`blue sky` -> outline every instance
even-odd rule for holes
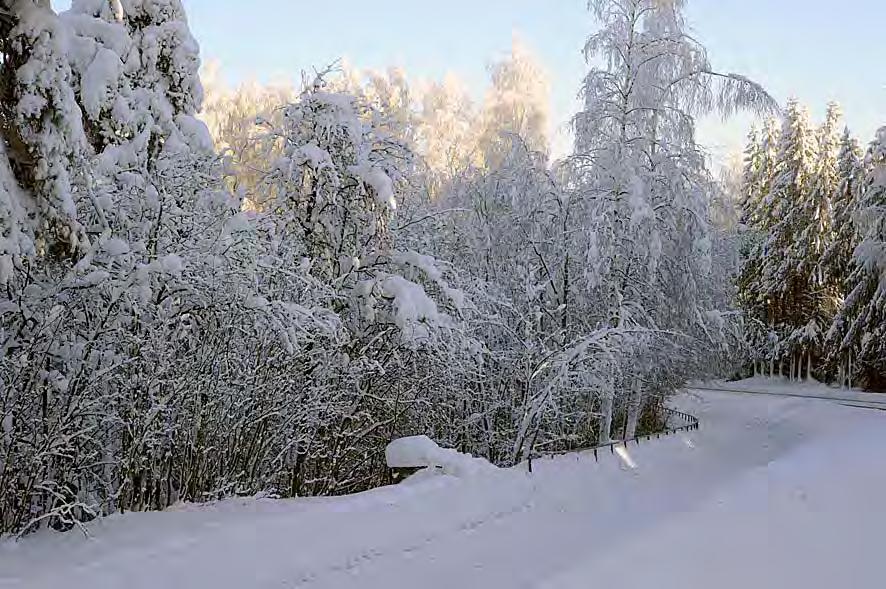
[[[226,77],[235,82],[245,79],[296,79],[301,71],[326,65],[343,56],[358,67],[383,68],[391,64],[403,67],[413,77],[438,78],[451,70],[481,96],[489,62],[509,49],[513,32],[517,32],[536,53],[551,75],[554,114],[558,123],[565,122],[576,108],[575,97],[585,67],[580,48],[595,25],[582,0],[248,0],[183,0],[205,59],[219,59]],[[866,143],[879,125],[886,124],[886,66],[881,48],[886,20],[886,1],[874,0],[689,0],[687,15],[697,37],[706,44],[716,69],[746,74],[760,82],[781,102],[795,95],[820,117],[828,100],[837,100],[843,105],[848,124]],[[720,120],[702,121],[699,137],[719,159],[727,151],[740,148],[751,119],[742,116],[725,124]]]

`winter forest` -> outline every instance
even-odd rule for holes
[[[364,71],[344,63],[320,64],[296,86],[224,83],[204,64],[181,0],[77,0],[60,12],[46,0],[0,0],[0,534],[26,535],[45,527],[64,531],[104,515],[262,493],[280,498],[350,494],[392,483],[384,452],[391,440],[416,434],[507,467],[541,452],[580,449],[662,428],[665,400],[694,380],[773,375],[881,390],[886,386],[886,126],[869,138],[845,129],[837,103],[817,122],[798,99],[780,105],[764,87],[740,73],[722,71],[686,25],[683,0],[591,0],[588,6],[600,29],[588,31],[586,78],[574,81],[582,106],[571,120],[572,146],[565,156],[552,155],[544,69],[522,43],[490,67],[486,98],[478,102],[453,78],[415,85],[404,70]],[[698,118],[741,113],[755,117],[741,168],[717,170],[696,137]]]

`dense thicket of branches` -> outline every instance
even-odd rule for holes
[[[761,135],[753,131],[746,152],[742,190],[744,261],[739,283],[741,304],[745,312],[751,365],[755,373],[781,374],[793,378],[814,377],[847,385],[854,383],[882,389],[886,372],[886,349],[883,344],[884,290],[884,185],[883,129],[864,152],[848,130],[839,131],[840,109],[831,103],[822,126],[813,129],[807,110],[793,100],[786,109],[781,129],[774,120],[767,123]]]
[[[451,81],[413,95],[403,75],[321,76],[299,88],[209,96],[205,124],[196,118],[203,104],[198,51],[179,0],[74,0],[71,10],[56,15],[45,1],[1,2],[0,196],[0,531],[26,532],[48,524],[61,529],[100,514],[263,491],[286,496],[347,493],[388,482],[382,450],[392,438],[419,433],[501,464],[514,464],[539,448],[573,448],[632,434],[654,420],[663,400],[689,378],[729,369],[741,327],[730,307],[735,239],[711,206],[724,199],[695,141],[694,116],[712,111],[771,110],[766,92],[740,76],[714,73],[703,47],[686,34],[679,1],[627,0],[591,3],[602,27],[585,48],[596,64],[583,84],[584,107],[575,120],[575,154],[552,165],[548,159],[544,74],[521,47],[491,69],[493,84],[483,109],[476,110]],[[847,270],[838,282],[853,286],[852,323],[876,321],[876,311],[860,302],[878,288],[867,272]],[[882,209],[882,174],[866,176],[865,207]],[[865,252],[875,252],[883,223],[865,225]],[[848,252],[821,246],[818,251],[848,268]],[[882,148],[868,157],[870,171],[882,160]]]

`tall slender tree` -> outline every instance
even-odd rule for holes
[[[518,136],[534,152],[549,153],[549,115],[550,91],[547,75],[538,61],[520,39],[514,36],[510,54],[490,67],[491,86],[488,91],[481,116],[482,130],[478,139],[479,149],[488,168],[498,166],[509,153],[512,142],[506,135]]]
[[[837,185],[831,199],[833,226],[832,238],[823,258],[821,271],[827,281],[829,296],[835,309],[834,317],[826,337],[830,369],[836,366],[838,378],[841,384],[848,385],[851,379],[852,348],[842,345],[847,329],[844,305],[852,286],[850,279],[854,266],[853,253],[860,240],[858,229],[853,218],[857,213],[859,195],[862,185],[862,153],[858,143],[846,128],[841,138],[837,164]]]
[[[791,100],[787,108],[779,142],[774,176],[769,197],[772,207],[773,225],[765,246],[761,294],[766,297],[770,324],[778,331],[782,346],[781,356],[790,363],[791,376],[797,374],[800,358],[806,358],[820,333],[822,322],[816,315],[813,277],[800,269],[808,265],[809,245],[803,240],[804,233],[813,221],[808,203],[814,187],[818,150],[818,140],[810,121],[808,111],[795,100]]]
[[[843,313],[836,320],[846,326],[841,348],[855,352],[853,370],[868,387],[882,388],[885,384],[883,376],[886,372],[886,282],[883,278],[886,274],[886,127],[881,127],[866,153],[858,203],[853,217],[861,239],[855,251],[855,268],[849,278],[849,288]]]
[[[590,262],[597,275],[592,288],[600,303],[596,317],[600,324],[643,330],[650,336],[639,339],[633,373],[626,385],[632,392],[627,431],[632,432],[643,396],[654,388],[646,374],[660,374],[667,363],[655,358],[667,347],[653,334],[676,333],[691,337],[708,332],[706,323],[716,310],[702,285],[709,270],[711,237],[707,209],[711,181],[695,139],[694,116],[715,111],[725,114],[745,108],[760,112],[774,108],[771,98],[758,86],[740,75],[715,73],[704,48],[686,32],[682,0],[662,2],[653,0],[594,0],[590,5],[602,29],[588,40],[584,52],[602,66],[592,68],[583,85],[584,108],[575,119],[577,185],[586,208],[582,214],[595,230],[595,254]],[[611,437],[613,396],[620,383],[612,379],[609,390],[601,391],[601,441]],[[667,367],[679,373],[684,367],[671,364]]]

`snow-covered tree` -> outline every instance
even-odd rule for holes
[[[780,137],[774,175],[768,199],[771,204],[771,227],[765,247],[759,295],[767,301],[767,316],[770,326],[777,331],[782,342],[782,357],[790,364],[790,376],[799,375],[803,361],[808,370],[828,318],[822,316],[819,301],[824,292],[823,284],[816,276],[823,234],[817,233],[815,227],[828,222],[819,218],[820,214],[829,214],[827,201],[821,202],[822,193],[815,191],[819,157],[818,137],[810,122],[808,111],[793,99],[788,105]]]
[[[664,341],[676,341],[658,334],[682,334],[677,337],[711,337],[722,324],[703,284],[710,271],[711,236],[707,210],[712,183],[695,140],[694,116],[715,110],[727,114],[741,107],[761,111],[773,108],[771,100],[761,88],[739,75],[714,73],[703,47],[687,34],[682,14],[683,2],[627,1],[599,0],[590,4],[603,28],[588,40],[585,53],[602,65],[591,68],[583,86],[584,110],[575,117],[576,151],[576,181],[587,209],[582,213],[594,232],[594,256],[587,261],[596,276],[591,285],[599,303],[596,319],[600,325],[639,330],[649,335],[639,338],[628,362],[639,364],[624,384],[612,380],[608,391],[602,391],[600,439],[607,440],[611,434],[613,395],[623,387],[631,391],[629,423],[636,422],[637,408],[651,388],[645,374],[654,374],[659,382],[664,369],[679,372],[687,367],[664,361],[672,352]]]
[[[244,252],[226,236],[227,221],[238,206],[221,191],[205,128],[193,118],[200,101],[195,45],[178,2],[135,3],[80,0],[60,17],[43,3],[18,2],[9,63],[20,66],[2,71],[12,94],[3,97],[5,144],[21,139],[35,160],[32,168],[1,164],[0,173],[9,208],[38,212],[35,225],[8,223],[7,245],[18,235],[18,249],[4,244],[5,298],[0,318],[4,357],[0,368],[3,435],[0,445],[0,500],[3,530],[31,529],[45,522],[64,527],[97,512],[166,505],[184,496],[196,497],[216,481],[185,482],[194,472],[179,451],[198,453],[198,444],[185,444],[179,435],[201,420],[202,411],[190,411],[189,400],[201,396],[199,359],[189,335],[220,345],[219,334],[236,322],[219,317],[219,309],[250,313],[243,304],[250,281],[245,273],[232,280],[232,258]],[[24,251],[32,227],[39,247]],[[224,278],[231,290],[218,288]]]
[[[549,153],[549,115],[550,93],[547,75],[536,59],[521,40],[514,36],[510,56],[493,64],[490,69],[491,86],[487,94],[481,117],[482,131],[479,138],[479,149],[487,166],[492,167],[498,165],[509,152],[511,143],[507,135],[519,136],[533,152]]]
[[[856,324],[859,298],[850,298],[864,276],[853,255],[863,237],[858,224],[863,217],[860,203],[865,190],[865,174],[874,158],[868,157],[867,169],[861,160],[859,147],[846,128],[841,137],[837,130],[841,114],[837,104],[829,104],[823,124],[814,131],[805,108],[794,99],[788,105],[781,132],[767,132],[768,138],[748,146],[742,190],[743,212],[743,266],[738,282],[739,302],[744,313],[747,342],[755,372],[761,372],[767,363],[769,374],[786,374],[792,378],[809,377],[836,378],[845,385],[863,369],[856,356],[867,329]],[[867,365],[866,380],[872,383],[877,369]]]
[[[366,451],[377,461],[391,430],[403,420],[404,405],[424,391],[416,379],[437,383],[439,396],[458,387],[454,374],[471,366],[476,345],[457,328],[459,311],[465,300],[461,292],[451,287],[433,258],[410,249],[399,249],[392,223],[399,194],[406,194],[413,157],[408,147],[394,132],[386,114],[362,97],[327,91],[320,79],[293,103],[284,107],[280,126],[269,125],[265,139],[270,167],[265,170],[262,185],[267,193],[267,219],[280,255],[304,267],[309,275],[330,289],[334,298],[332,308],[341,319],[347,337],[341,348],[342,388],[347,407],[334,428],[342,438],[319,438],[335,451],[334,468],[364,469],[379,466],[365,463]],[[329,474],[335,493],[342,489],[341,472]],[[348,442],[360,430],[362,439]]]
[[[775,174],[779,129],[775,119],[768,119],[765,124],[758,144],[747,147],[741,194],[742,208],[741,245],[741,267],[737,281],[737,299],[744,316],[745,339],[749,349],[749,358],[755,373],[763,373],[767,364],[770,372],[774,371],[776,357],[774,343],[777,339],[777,334],[772,325],[767,295],[763,287],[763,267],[768,253],[767,244],[774,222],[773,210],[776,204],[771,188]]]
[[[823,272],[830,282],[833,296],[841,301],[845,297],[848,277],[851,272],[853,252],[858,242],[858,233],[852,218],[856,208],[857,197],[862,183],[860,178],[862,155],[858,142],[846,128],[841,137],[836,167],[836,187],[831,198],[833,234],[823,260]]]
[[[432,246],[436,255],[456,263],[460,282],[473,304],[469,323],[475,336],[485,342],[484,363],[479,382],[469,382],[470,409],[477,417],[468,434],[489,458],[507,463],[525,459],[536,447],[570,449],[594,444],[596,437],[595,394],[614,364],[627,333],[606,327],[599,329],[590,321],[593,299],[584,288],[586,253],[576,248],[588,246],[588,237],[572,212],[576,204],[562,185],[559,172],[547,168],[545,154],[532,151],[518,136],[511,136],[511,150],[498,165],[473,169],[453,183],[433,204]]]
[[[843,384],[847,384],[851,378],[850,366],[852,354],[851,348],[844,348],[843,339],[846,333],[844,302],[852,286],[850,280],[854,267],[854,252],[860,238],[853,216],[857,214],[858,198],[863,185],[862,176],[862,154],[859,145],[846,128],[842,136],[837,161],[837,187],[831,199],[833,227],[833,234],[828,248],[822,260],[822,271],[828,282],[829,294],[833,299],[836,309],[836,314],[827,334],[826,345],[829,350],[828,359],[831,365],[837,364],[838,380]]]
[[[19,202],[17,208],[31,209],[33,220],[21,224],[21,216],[9,209],[9,219],[18,218],[18,231],[27,239],[36,238],[37,249],[42,253],[49,251],[63,255],[75,253],[86,239],[78,214],[76,188],[79,172],[87,161],[89,152],[80,109],[76,101],[74,91],[77,81],[67,58],[70,40],[69,33],[47,2],[22,1],[9,5],[9,24],[13,25],[3,42],[2,76],[3,108],[3,138],[6,154],[20,187],[30,195],[29,202]]]
[[[280,107],[297,99],[297,91],[291,87],[283,84],[261,85],[255,82],[243,83],[234,88],[227,87],[220,78],[219,64],[212,63],[204,68],[201,77],[206,88],[206,99],[200,117],[206,124],[213,140],[216,151],[229,161],[229,181],[234,192],[243,196],[245,208],[262,209],[262,193],[259,187],[264,160],[265,150],[258,138],[261,134],[261,122],[274,120],[279,124]]]
[[[853,219],[861,240],[855,251],[855,267],[849,278],[845,307],[835,321],[839,333],[844,333],[841,350],[850,354],[853,359],[851,365],[847,367],[849,374],[856,374],[868,386],[883,387],[883,375],[886,371],[886,284],[886,179],[886,128],[880,128],[875,139],[870,145],[865,156],[857,206],[853,214]]]
[[[478,115],[469,95],[459,79],[450,74],[440,82],[431,83],[421,94],[421,102],[419,116],[419,127],[417,132],[418,150],[427,166],[429,174],[428,183],[432,195],[439,195],[444,187],[460,174],[473,167],[479,167],[483,165],[481,152],[478,145]]]
[[[835,311],[835,300],[826,290],[827,277],[824,272],[823,265],[824,254],[834,238],[834,230],[832,198],[836,191],[839,183],[839,122],[842,116],[841,110],[838,104],[832,103],[828,105],[824,122],[818,130],[818,158],[816,164],[814,184],[810,193],[804,201],[805,215],[808,222],[799,237],[800,243],[805,245],[808,251],[799,270],[812,276],[812,283],[815,314],[829,322]]]

